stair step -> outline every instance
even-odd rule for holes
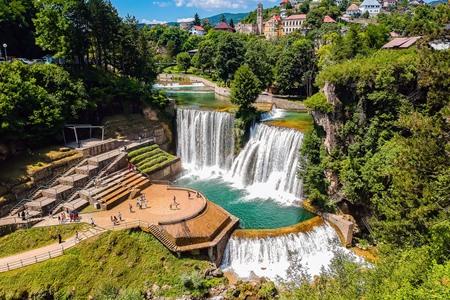
[[[98,168],[97,166],[89,165],[85,165],[83,166],[77,167],[75,170],[76,173],[80,174],[84,174],[89,176],[93,176],[94,175],[98,172]]]
[[[53,187],[46,189],[42,190],[42,194],[44,197],[58,199],[64,199],[73,189],[73,187],[68,185],[67,185],[60,184]]]
[[[44,208],[49,205],[53,204],[57,200],[54,198],[41,197],[41,198],[36,199],[26,203],[25,206],[25,207],[29,209],[29,210],[38,209],[38,210]]]

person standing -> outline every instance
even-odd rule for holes
[[[75,239],[77,243],[79,240],[79,235],[78,231],[76,231],[75,235]]]
[[[61,244],[62,242],[62,238],[61,234],[58,234],[58,243]]]
[[[122,216],[121,212],[118,212],[118,217],[119,221],[122,221]]]

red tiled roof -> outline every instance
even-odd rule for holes
[[[204,28],[201,26],[196,25],[192,27],[194,28],[194,29],[198,31],[204,31]]]
[[[287,17],[287,18],[284,19],[286,20],[297,20],[302,19],[302,20],[306,19],[306,14],[295,14],[297,15],[292,15]]]
[[[336,21],[334,19],[327,15],[327,16],[324,17],[323,22],[326,23],[335,23]]]
[[[289,0],[281,0],[280,3],[280,5],[287,4],[289,3]]]
[[[401,48],[408,48],[417,42],[421,37],[422,36],[416,36],[414,37],[394,38],[389,42],[385,44],[382,48],[384,49]]]
[[[347,9],[347,11],[358,11],[359,9],[358,5],[354,3],[350,5]]]

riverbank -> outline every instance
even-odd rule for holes
[[[158,81],[166,82],[170,82],[176,80],[182,79],[186,82],[197,83],[202,83],[206,86],[214,90],[215,94],[224,97],[230,97],[230,88],[222,87],[215,83],[205,78],[196,75],[186,74],[163,74],[158,75]],[[275,95],[265,92],[260,94],[255,103],[268,104],[274,105],[278,108],[289,110],[300,111],[306,111],[306,108],[302,102],[298,101],[294,101],[287,96]]]

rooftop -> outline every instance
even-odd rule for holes
[[[350,5],[347,9],[347,11],[359,11],[359,6],[356,4],[354,3]]]
[[[296,14],[294,15],[288,16],[288,17],[284,19],[286,20],[297,20],[301,19],[302,20],[306,19],[306,14]]]
[[[408,48],[414,45],[421,37],[422,36],[416,36],[412,37],[402,37],[394,38],[389,42],[385,44],[382,48],[385,49],[393,49],[398,48],[403,49]]]
[[[327,16],[324,17],[323,22],[326,23],[336,23],[336,21],[334,19],[327,15]]]

